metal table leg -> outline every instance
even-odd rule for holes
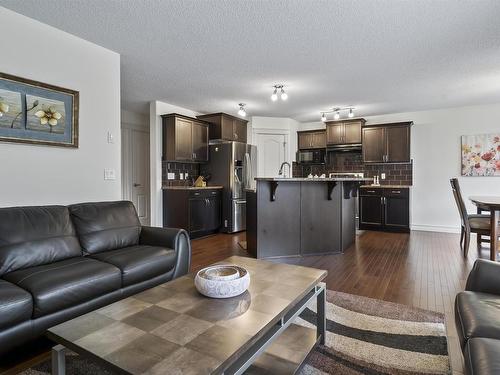
[[[326,331],[326,315],[325,311],[326,301],[326,289],[324,286],[321,291],[317,296],[317,338],[321,337],[320,342],[321,345],[325,345]]]
[[[63,345],[58,345],[52,348],[52,375],[65,375],[66,371],[66,364],[65,359],[66,349]]]

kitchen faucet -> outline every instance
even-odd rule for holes
[[[279,176],[284,175],[285,179],[287,177],[288,177],[286,173],[284,174],[284,167],[285,165],[288,166],[288,174],[290,174],[291,168],[291,164],[286,161],[282,163],[279,170]]]

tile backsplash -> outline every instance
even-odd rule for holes
[[[299,177],[305,177],[309,174],[317,175],[326,174],[333,172],[363,172],[365,176],[370,178],[376,175],[380,176],[383,172],[387,175],[385,180],[380,179],[381,185],[412,185],[412,177],[413,167],[412,162],[408,163],[388,164],[363,164],[361,153],[335,153],[329,152],[327,158],[328,159],[326,165],[301,165],[293,162],[293,175]]]
[[[199,176],[199,164],[193,163],[170,162],[162,161],[162,176],[163,186],[189,186],[193,185],[194,180]],[[180,180],[180,176],[181,172],[183,174],[188,173],[188,178]],[[174,173],[175,178],[170,180],[168,178],[168,173]]]

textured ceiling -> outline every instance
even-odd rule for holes
[[[369,115],[495,102],[500,102],[500,1],[445,0],[441,1],[331,0],[326,1],[286,0],[260,1],[242,0],[0,0],[0,5],[68,32],[120,53],[122,68],[122,108],[147,113],[149,100],[161,100],[200,112],[223,111],[236,114],[238,102],[246,102],[249,115],[292,117],[300,121],[317,121],[320,111],[335,106],[354,105],[357,109],[356,115]],[[290,99],[286,102],[272,102],[269,98],[274,83],[285,83]]]

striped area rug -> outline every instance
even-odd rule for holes
[[[327,295],[327,324],[326,345],[317,347],[308,358],[307,362],[301,371],[301,375],[343,374],[349,375],[366,374],[372,375],[391,374],[449,374],[450,370],[444,316],[438,313],[374,299],[337,292],[328,290]],[[313,304],[303,312],[295,323],[314,328],[316,320],[315,306]]]

